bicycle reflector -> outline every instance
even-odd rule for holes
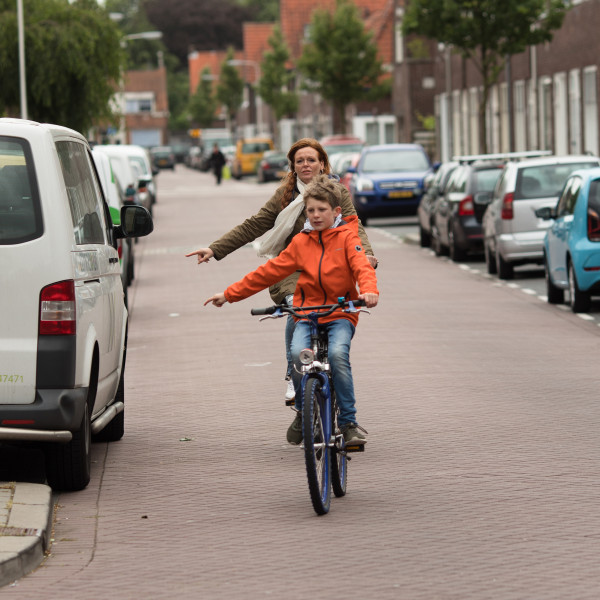
[[[304,349],[300,352],[299,356],[299,360],[302,364],[307,365],[311,364],[314,360],[314,354],[312,350],[310,349]]]

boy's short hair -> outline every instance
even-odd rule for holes
[[[306,187],[303,196],[304,202],[309,198],[329,203],[332,208],[341,206],[341,192],[339,184],[335,180],[330,178],[326,175],[317,175]]]

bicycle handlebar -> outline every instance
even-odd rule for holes
[[[255,308],[251,309],[251,315],[259,316],[262,315],[273,315],[279,311],[281,317],[285,313],[291,314],[300,318],[306,318],[307,313],[318,311],[323,311],[319,316],[327,316],[339,309],[346,309],[354,307],[362,307],[366,305],[363,300],[349,301],[343,300],[335,304],[315,306],[297,307],[294,306],[290,307],[285,304],[272,306],[265,308]]]

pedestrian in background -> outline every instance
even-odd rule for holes
[[[221,184],[223,168],[226,163],[225,157],[218,147],[218,144],[215,143],[209,160],[211,167],[216,178],[217,185]]]

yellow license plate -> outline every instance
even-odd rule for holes
[[[400,190],[402,191],[392,191],[388,193],[388,197],[391,198],[405,198],[412,197],[414,192],[405,190]]]

